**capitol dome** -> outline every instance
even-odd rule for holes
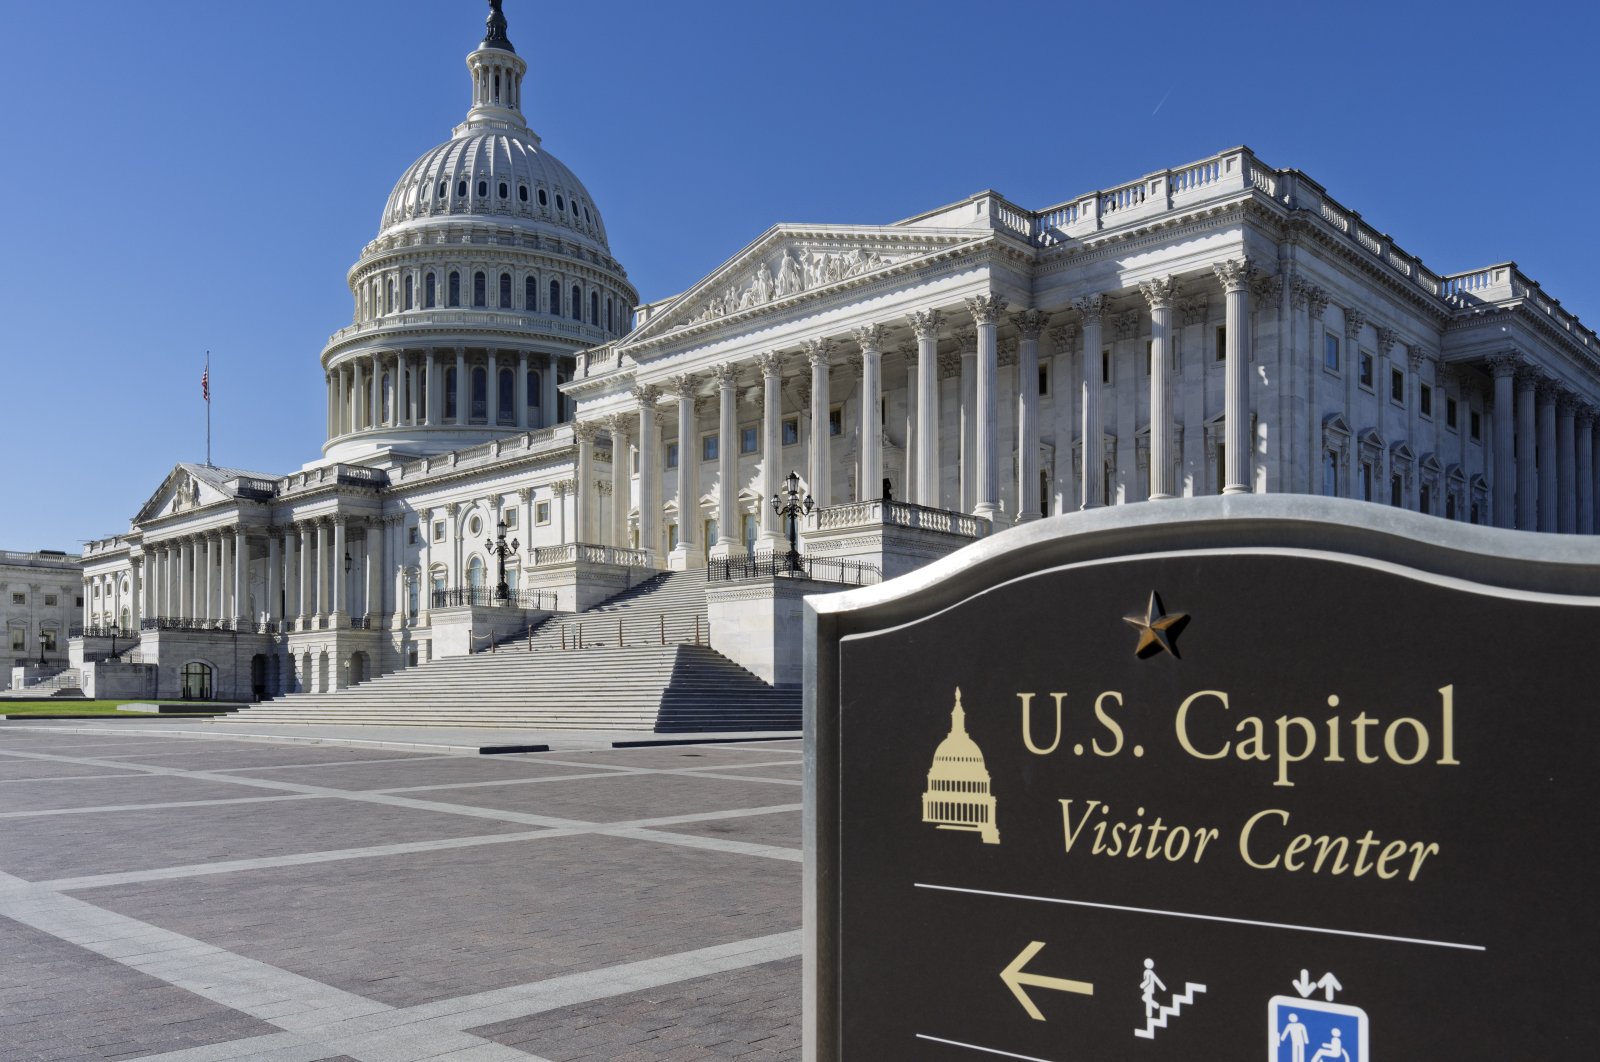
[[[427,151],[406,169],[386,200],[377,237],[367,244],[347,277],[354,304],[353,322],[330,337],[321,357],[329,389],[326,460],[382,466],[457,450],[516,434],[549,432],[571,419],[571,403],[560,393],[581,351],[619,339],[629,331],[637,294],[611,253],[599,208],[570,169],[544,149],[522,114],[522,84],[529,67],[510,44],[499,0],[491,0],[487,35],[466,59],[472,85],[471,107],[449,139]]]
[[[967,732],[959,687],[951,715],[951,730],[936,749],[927,778],[928,786],[923,796],[923,821],[945,829],[978,832],[985,844],[999,844],[999,834],[996,822],[996,802],[991,790],[991,779],[980,748]]]

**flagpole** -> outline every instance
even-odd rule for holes
[[[211,401],[209,391],[209,349],[206,353],[205,375],[206,385],[205,397],[206,403],[206,426],[207,430],[206,445],[206,464],[208,468],[212,467],[211,442]]]

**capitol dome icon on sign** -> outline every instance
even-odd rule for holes
[[[928,776],[928,787],[922,798],[923,821],[944,829],[978,832],[985,844],[998,844],[1000,839],[996,821],[996,801],[990,790],[990,776],[985,766],[982,751],[967,733],[960,692],[957,688],[949,733],[936,750]]]

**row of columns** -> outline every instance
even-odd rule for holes
[[[127,595],[123,591],[123,571],[117,571],[86,577],[84,584],[82,622],[86,627],[121,626],[121,616],[125,607],[129,613],[128,629],[137,631],[142,613],[142,600],[139,558],[132,558],[127,574],[129,585]]]
[[[557,355],[513,350],[489,349],[483,361],[470,363],[464,346],[448,351],[431,348],[424,351],[378,351],[345,359],[328,372],[328,438],[374,429],[423,426],[464,426],[475,423],[523,429],[554,426],[558,416]],[[468,367],[485,369],[485,408],[483,417],[473,416]],[[512,368],[514,379],[510,421],[500,420],[500,369]],[[538,408],[531,407],[526,400],[530,367],[540,373]],[[454,409],[447,408],[446,369],[455,368]],[[385,373],[390,377],[387,389],[384,385]]]
[[[1600,468],[1600,434],[1594,430],[1598,412],[1512,351],[1490,357],[1489,363],[1494,382],[1493,510],[1496,527],[1592,535],[1600,525],[1595,475]]]
[[[146,569],[145,592],[145,615],[205,623],[226,623],[234,626],[243,620],[248,596],[248,547],[245,528],[237,527],[207,531],[145,545],[143,562]]]

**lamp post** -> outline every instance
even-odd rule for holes
[[[506,540],[506,525],[503,519],[497,521],[497,534],[495,538],[486,540],[485,547],[490,554],[496,557],[498,564],[498,580],[494,597],[495,602],[507,602],[510,598],[506,575],[506,558],[514,553],[520,546],[515,538],[508,544]]]
[[[798,548],[798,517],[803,514],[808,516],[816,506],[808,492],[802,501],[799,478],[796,472],[790,471],[780,491],[772,497],[773,509],[778,516],[787,520],[788,551],[785,560],[787,572],[794,573],[801,572],[800,556]]]
[[[111,647],[109,656],[113,658],[116,656],[116,641],[119,631],[119,626],[116,622],[110,628]]]
[[[46,666],[45,649],[47,641],[47,636],[42,633],[38,637],[38,641],[40,652],[38,664],[42,667]]]

